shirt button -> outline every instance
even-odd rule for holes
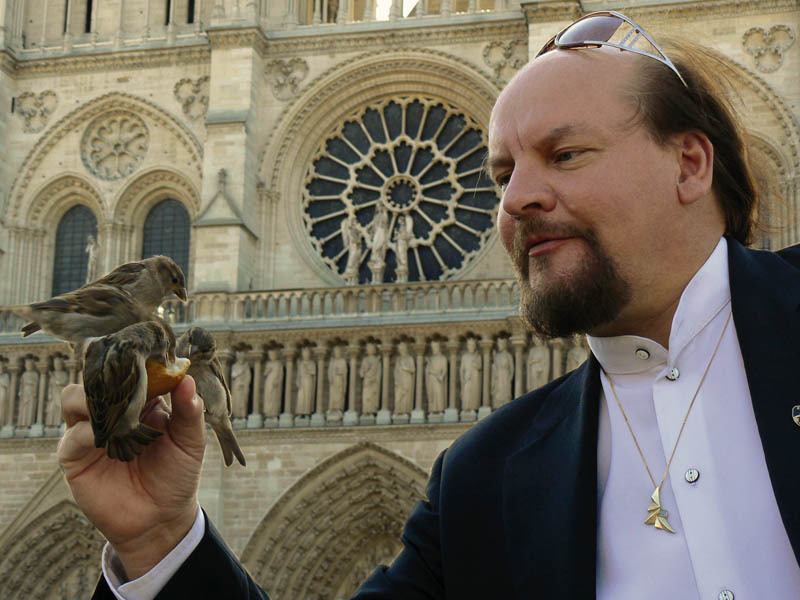
[[[693,468],[691,468],[686,471],[685,475],[685,479],[688,483],[692,484],[696,482],[699,478],[700,474],[698,470]]]
[[[718,596],[718,600],[734,600],[734,594],[731,590],[725,589],[720,592]]]
[[[646,349],[640,348],[635,351],[635,355],[641,360],[645,360],[649,359],[650,355],[650,354]]]
[[[674,366],[666,376],[670,381],[674,381],[678,379],[680,375],[679,370],[675,367]]]

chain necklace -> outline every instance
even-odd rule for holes
[[[668,475],[670,467],[693,405],[709,371],[731,319],[732,312],[730,312],[701,379],[689,405],[664,472],[658,485],[654,478],[628,418],[617,394],[612,380],[606,373],[612,392],[652,483],[655,489],[651,496],[651,503],[648,508],[648,518],[643,522],[647,525],[652,525],[657,529],[675,533],[667,520],[668,512],[662,508],[660,500],[660,490]]]

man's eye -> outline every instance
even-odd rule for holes
[[[555,156],[555,162],[565,162],[571,160],[575,157],[576,153],[577,152],[570,150],[566,151],[560,152]]]
[[[509,178],[507,175],[503,175],[496,178],[496,183],[500,188],[504,190],[508,184],[509,180]]]

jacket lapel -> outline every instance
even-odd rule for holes
[[[730,280],[733,318],[737,331],[756,419],[768,469],[779,509],[796,557],[800,564],[800,467],[800,428],[792,419],[792,408],[800,403],[800,271],[775,254],[748,250],[728,239]]]
[[[506,460],[504,476],[503,503],[507,555],[513,575],[516,597],[529,599],[534,589],[540,598],[595,598],[595,580],[597,511],[597,461],[598,401],[600,394],[599,365],[593,356],[545,398],[519,449]]]

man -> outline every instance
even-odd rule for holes
[[[427,493],[408,520],[403,537],[405,549],[390,567],[379,568],[357,593],[357,599],[488,598],[772,598],[796,596],[800,586],[800,479],[797,475],[800,430],[790,417],[800,384],[800,249],[774,254],[745,250],[752,232],[755,195],[738,131],[722,97],[690,61],[667,56],[634,24],[613,12],[585,17],[556,37],[503,91],[491,116],[489,166],[504,193],[497,227],[520,278],[522,316],[541,337],[587,332],[592,355],[580,368],[506,405],[456,440],[434,465]],[[172,418],[155,409],[149,419],[170,433],[143,454],[134,468],[104,460],[92,447],[79,387],[72,387],[63,397],[68,430],[58,452],[77,502],[112,544],[104,553],[104,574],[94,598],[112,598],[106,580],[131,597],[264,597],[197,509],[196,492],[203,447],[201,408],[188,378],[174,394]]]

